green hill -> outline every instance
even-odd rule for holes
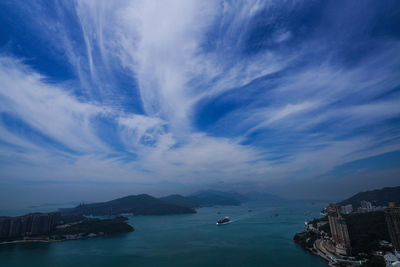
[[[364,192],[357,193],[357,194],[337,204],[341,206],[343,205],[352,204],[354,209],[360,208],[360,201],[365,200],[370,202],[376,206],[387,206],[389,202],[395,202],[400,205],[400,186],[396,187],[386,187],[382,189],[373,190]]]
[[[142,194],[140,195],[133,195],[121,198],[106,202],[87,204],[81,204],[74,208],[66,209],[59,209],[63,214],[86,215],[93,215],[97,216],[106,215],[117,215],[123,213],[132,213],[135,215],[158,215],[179,214],[196,213],[196,211],[190,208],[171,204],[146,194]]]
[[[354,255],[361,252],[366,252],[375,251],[380,249],[379,242],[381,240],[385,240],[390,241],[390,239],[384,215],[384,212],[380,211],[375,212],[363,213],[357,213],[346,215],[344,215],[347,223],[348,227],[349,234]]]
[[[117,218],[115,219],[107,219],[103,220],[97,219],[87,219],[82,222],[65,228],[57,229],[50,234],[52,235],[56,235],[60,236],[67,235],[82,234],[86,236],[91,233],[99,233],[101,232],[107,235],[120,233],[133,232],[135,228]]]

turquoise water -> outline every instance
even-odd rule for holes
[[[212,207],[198,209],[198,214],[165,216],[133,216],[129,218],[129,223],[135,227],[135,231],[131,233],[73,241],[69,241],[57,243],[33,243],[0,245],[0,266],[286,266],[328,266],[323,260],[303,250],[291,240],[293,235],[304,228],[304,221],[316,217],[324,204],[313,205],[308,202],[275,205],[262,203],[246,203],[237,207]],[[222,226],[218,226],[214,223],[223,216],[230,216],[232,223]],[[254,211],[248,213],[249,208]],[[273,216],[276,212],[280,216]]]

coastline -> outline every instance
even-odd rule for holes
[[[315,243],[317,239],[312,243],[312,247],[308,247],[307,244],[303,243],[302,241],[304,240],[308,240],[309,236],[307,239],[305,239],[304,235],[305,236],[310,233],[307,231],[302,231],[297,233],[296,233],[293,238],[293,241],[303,249],[310,253],[323,259],[327,262],[329,266],[334,266],[332,265],[331,264],[331,260],[325,255],[320,252],[316,247]]]
[[[43,239],[39,240],[20,240],[10,241],[0,242],[0,245],[7,244],[25,243],[49,243],[58,242],[67,241],[65,240],[48,240]]]
[[[57,239],[30,239],[20,240],[8,241],[0,242],[0,245],[5,244],[25,243],[51,243],[68,241],[73,240],[80,240],[97,237],[104,236],[106,235],[103,233],[96,233],[98,234],[91,233],[91,234],[84,236],[82,234],[70,235],[70,237],[69,238]]]

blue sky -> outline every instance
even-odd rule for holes
[[[42,1],[0,1],[0,192],[3,204],[17,203],[20,196],[35,191],[34,195],[19,201],[44,201],[48,198],[66,199],[73,197],[89,200],[145,191],[156,194],[178,191],[185,192],[203,187],[215,187],[228,190],[264,190],[288,197],[305,197],[313,193],[317,197],[340,197],[362,190],[399,184],[400,167],[400,1],[394,1]],[[330,192],[335,184],[340,192]]]

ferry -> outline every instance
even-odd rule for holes
[[[222,225],[230,223],[230,221],[229,217],[225,217],[217,221],[216,225]]]

